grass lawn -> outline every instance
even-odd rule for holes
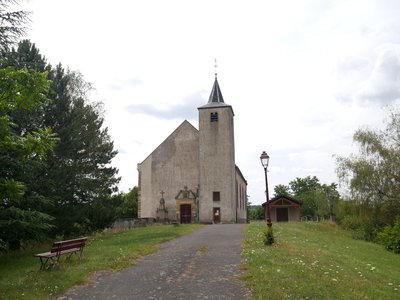
[[[248,271],[242,277],[252,291],[253,299],[380,299],[400,299],[400,256],[386,251],[383,246],[352,239],[349,234],[331,223],[320,223],[307,222],[303,223],[274,223],[273,228],[277,243],[272,247],[263,245],[263,236],[266,229],[265,223],[251,223],[246,228],[243,255],[246,261],[244,268]]]
[[[0,299],[47,299],[61,294],[74,285],[88,282],[90,278],[95,272],[103,270],[118,270],[135,264],[135,259],[148,254],[155,252],[159,249],[159,244],[197,230],[202,225],[183,225],[179,226],[165,225],[154,225],[148,227],[138,228],[114,234],[99,234],[90,237],[83,253],[83,259],[79,261],[78,256],[74,256],[66,263],[63,258],[60,268],[49,271],[39,271],[40,263],[38,258],[33,257],[34,254],[49,251],[51,244],[44,245],[36,249],[31,249],[10,255],[0,256]]]

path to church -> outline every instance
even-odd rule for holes
[[[222,224],[218,225],[209,225],[202,228],[193,234],[165,243],[159,252],[145,257],[139,260],[136,265],[117,273],[106,273],[96,278],[94,282],[89,285],[74,288],[58,299],[186,299],[250,299],[250,292],[243,287],[243,282],[237,278],[241,271],[239,267],[242,261],[240,256],[244,225],[239,224]]]

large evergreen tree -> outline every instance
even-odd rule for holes
[[[106,199],[111,199],[111,194],[117,190],[117,184],[120,179],[116,177],[117,169],[110,166],[111,160],[117,153],[113,148],[113,143],[103,123],[101,104],[89,101],[90,86],[79,73],[64,69],[60,63],[54,69],[49,65],[34,44],[25,40],[19,43],[18,48],[4,52],[4,65],[12,65],[16,68],[31,69],[48,72],[48,79],[51,84],[50,90],[47,96],[51,101],[28,116],[21,113],[15,116],[23,129],[33,125],[37,127],[51,127],[57,135],[59,140],[53,152],[49,154],[46,164],[32,169],[30,175],[39,173],[41,174],[30,182],[31,196],[41,197],[47,200],[47,205],[42,207],[45,212],[55,217],[57,232],[69,235],[79,234],[95,229],[101,222],[92,220],[96,214],[90,211],[89,207],[96,209],[100,207],[97,203],[107,204]]]
[[[63,228],[65,234],[72,234],[75,227],[81,223],[85,224],[87,230],[95,229],[87,215],[83,214],[84,208],[98,201],[108,200],[112,193],[117,191],[117,184],[119,180],[116,176],[117,172],[116,168],[110,166],[111,160],[117,153],[113,148],[113,144],[106,128],[102,128],[103,120],[99,107],[86,102],[81,97],[72,100],[66,112],[56,106],[56,112],[60,113],[58,117],[61,122],[55,130],[59,134],[60,140],[55,149],[54,154],[49,156],[49,166],[48,171],[51,188],[48,192],[52,198],[56,200],[56,210],[52,214],[57,216],[59,228]],[[79,226],[79,232],[83,228]],[[53,114],[55,120],[57,116]]]
[[[20,11],[10,10],[10,7],[20,2],[16,0],[0,0],[0,50],[9,48],[12,44],[16,42],[25,32],[24,24],[26,23],[29,13],[25,11]]]
[[[110,166],[111,159],[116,155],[107,128],[103,128],[103,121],[101,105],[90,101],[88,97],[91,87],[79,73],[66,70],[60,65],[53,69],[34,45],[27,40],[20,42],[17,49],[12,47],[12,43],[24,33],[23,25],[28,14],[24,12],[8,12],[9,5],[18,2],[11,0],[0,0],[0,199],[0,250],[5,248],[18,249],[23,241],[42,238],[51,227],[53,216],[58,229],[53,233],[63,233],[70,235],[86,232],[108,224],[114,217],[107,208],[113,204],[111,194],[117,190],[117,184],[119,180],[116,176],[117,170]],[[94,210],[103,212],[98,215]],[[57,139],[51,129],[57,134]]]
[[[0,124],[0,250],[8,248],[12,250],[20,248],[23,241],[30,240],[37,240],[43,237],[51,227],[51,217],[37,209],[36,205],[26,201],[26,197],[30,190],[27,178],[32,175],[31,170],[43,165],[47,154],[54,147],[55,139],[49,127],[21,126],[18,116],[22,115],[26,116],[35,111],[41,110],[49,100],[45,96],[48,90],[47,74],[24,68],[20,69],[5,65],[5,51],[10,48],[10,43],[22,34],[23,30],[22,26],[26,18],[26,12],[18,12],[8,11],[8,5],[16,1],[0,1],[0,65]]]

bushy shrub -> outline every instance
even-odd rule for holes
[[[275,240],[273,233],[272,228],[268,228],[266,232],[265,231],[264,244],[266,245],[270,245],[274,244]]]
[[[1,238],[0,240],[0,254],[3,253],[7,252],[7,246],[6,242],[4,242]]]
[[[362,220],[359,216],[355,215],[346,215],[340,220],[340,224],[344,229],[349,230],[355,231],[360,229],[361,227],[362,229]]]
[[[394,225],[392,226],[386,226],[382,232],[378,234],[379,238],[379,241],[384,245],[386,249],[395,253],[400,253],[400,217],[398,217]]]
[[[379,232],[381,232],[384,225],[381,219],[376,218],[368,217],[363,218],[358,215],[348,215],[341,218],[340,224],[343,228],[352,232],[352,238],[363,240],[375,242],[377,241]]]

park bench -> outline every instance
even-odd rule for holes
[[[79,253],[79,257],[81,260],[83,249],[87,240],[87,236],[82,238],[54,242],[52,247],[49,252],[42,253],[34,255],[35,257],[39,257],[41,263],[40,270],[45,270],[48,263],[49,263],[47,269],[55,266],[59,266],[60,257],[63,255],[68,255],[67,260],[75,253]]]

